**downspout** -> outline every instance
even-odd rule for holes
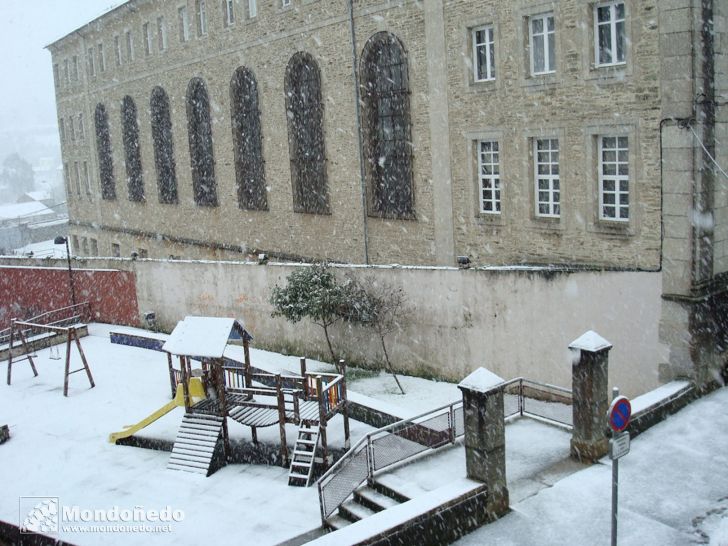
[[[354,83],[354,95],[355,99],[358,149],[360,172],[360,184],[363,224],[364,260],[365,264],[369,265],[368,230],[368,218],[366,188],[366,179],[363,152],[363,144],[360,89],[359,74],[357,68],[358,67],[356,34],[355,29],[353,0],[348,0],[349,21],[352,49],[352,68]]]

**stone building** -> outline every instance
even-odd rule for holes
[[[52,56],[74,249],[116,256],[240,259],[258,253],[293,260],[326,259],[351,263],[454,265],[459,255],[478,265],[547,264],[660,272],[665,310],[661,326],[680,354],[664,371],[666,376],[679,375],[681,363],[697,361],[696,346],[680,336],[687,326],[709,338],[714,327],[701,322],[707,304],[714,321],[728,270],[728,149],[727,2],[697,0],[130,0],[48,46]]]

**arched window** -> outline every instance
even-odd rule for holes
[[[187,109],[190,155],[195,203],[201,206],[217,206],[217,202],[210,109],[208,96],[203,80],[196,78],[189,83],[187,95]]]
[[[104,104],[98,104],[96,108],[94,116],[96,139],[97,152],[102,198],[108,200],[112,200],[116,198],[110,135],[108,117]]]
[[[160,87],[155,87],[152,92],[150,102],[152,134],[159,199],[160,203],[174,204],[178,202],[176,173],[169,99],[165,91]]]
[[[365,46],[361,61],[361,86],[363,103],[364,153],[368,181],[370,214],[392,218],[412,218],[414,213],[412,178],[412,154],[407,55],[398,37],[386,32],[381,32],[374,35]]]
[[[321,98],[321,82],[319,68],[314,59],[308,53],[298,52],[288,62],[285,80],[286,106],[287,112],[290,159],[295,212],[320,213],[329,213],[329,203],[326,177],[324,136],[323,131],[323,104]]]
[[[241,209],[264,210],[268,209],[266,192],[260,118],[257,83],[253,74],[250,70],[244,67],[239,67],[234,74],[231,83],[232,128],[234,145],[235,163],[239,205]]]
[[[129,201],[144,201],[144,190],[142,174],[141,157],[139,139],[139,132],[136,107],[133,99],[129,96],[125,96],[122,101],[121,115],[122,119],[122,134],[125,157],[125,161],[128,189]]]

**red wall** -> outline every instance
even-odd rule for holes
[[[11,318],[28,318],[55,309],[71,305],[71,297],[68,270],[63,268],[17,267],[0,266],[0,329],[9,327]],[[91,321],[136,326],[140,323],[136,294],[135,275],[130,272],[111,270],[79,270],[73,269],[73,277],[77,303],[90,302]]]

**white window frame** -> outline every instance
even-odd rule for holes
[[[610,2],[595,3],[593,12],[594,24],[594,41],[595,63],[595,67],[604,67],[625,65],[627,55],[626,51],[627,47],[626,10],[626,5],[624,1],[614,1]],[[601,62],[600,55],[601,51],[599,37],[599,31],[601,26],[609,25],[611,44],[610,55],[613,62]],[[617,46],[618,40],[617,25],[622,22],[623,33],[622,37],[623,43],[622,51],[624,58],[620,60],[613,61],[617,58],[618,47]],[[598,19],[598,9],[609,7],[610,17],[609,21],[600,23]],[[621,19],[617,18],[617,5],[622,5],[625,16]]]
[[[146,21],[143,25],[142,30],[145,47],[145,56],[151,56],[153,49],[153,39],[150,27],[150,22]]]
[[[556,73],[556,29],[554,12],[548,12],[536,15],[529,16],[527,20],[528,24],[529,38],[530,73],[534,76]],[[535,72],[535,50],[534,37],[543,37],[543,48],[544,71]],[[554,66],[551,66],[550,57],[549,35],[554,35],[554,49],[553,53],[554,61]],[[538,34],[534,34],[533,22],[541,19],[543,26],[543,32]],[[548,30],[549,18],[553,20],[554,30]]]
[[[197,27],[197,31],[198,37],[201,37],[207,35],[207,19],[206,4],[206,0],[196,0],[196,9]]]
[[[558,137],[545,137],[543,138],[533,138],[533,145],[534,192],[535,216],[542,218],[560,218],[560,197],[561,193],[560,176],[560,145]],[[548,142],[548,148],[540,152],[548,154],[548,161],[544,162],[539,160],[539,151],[538,147],[540,142]],[[549,173],[539,174],[539,165],[549,165]],[[541,209],[541,205],[546,205],[547,211],[542,213]],[[553,153],[559,154],[555,162],[553,159]],[[553,170],[555,164],[558,172],[554,175]],[[541,188],[541,182],[546,184],[546,188]],[[545,199],[542,199],[542,194],[545,194]],[[557,144],[554,149],[554,142]]]
[[[613,135],[598,135],[598,152],[599,156],[598,167],[599,191],[599,219],[604,221],[629,222],[630,218],[630,195],[629,136],[622,134]],[[607,151],[614,151],[616,160],[606,162],[603,157]],[[614,139],[614,147],[605,148],[605,139]],[[614,174],[605,174],[606,165],[614,165]],[[614,214],[610,216],[605,213],[605,207],[614,207]],[[606,194],[613,195],[613,203],[605,203]],[[605,190],[605,182],[613,183],[613,190]],[[620,160],[620,151],[626,155],[626,160]],[[627,204],[621,204],[621,198],[626,195]],[[620,172],[620,167],[624,167],[625,175]],[[623,147],[620,142],[622,138],[626,141]]]
[[[229,27],[234,25],[235,21],[234,0],[223,0],[223,12],[225,27]]]
[[[187,9],[187,6],[180,6],[178,9],[179,38],[180,42],[185,42],[189,41],[189,17]]]
[[[95,77],[96,69],[95,71],[94,46],[87,48],[87,58],[89,77]]]
[[[473,76],[475,82],[488,81],[492,81],[496,79],[495,58],[495,41],[494,26],[490,24],[474,28],[471,35],[473,47]],[[479,51],[483,50],[486,60],[486,68],[484,78],[480,73]],[[479,32],[484,32],[485,42],[478,42],[477,36]]]
[[[122,62],[121,36],[115,34],[114,38],[115,58],[116,66],[121,66]]]
[[[127,61],[131,63],[134,59],[134,46],[133,35],[131,30],[125,30],[125,40],[127,57]]]
[[[248,0],[248,17],[251,19],[257,17],[257,0]]]
[[[477,140],[479,192],[479,209],[481,214],[500,215],[502,210],[502,191],[500,173],[500,152],[498,140]],[[484,149],[487,145],[489,149]]]
[[[166,23],[163,15],[157,18],[157,43],[159,51],[162,52],[166,51],[167,47],[167,36]]]
[[[106,68],[105,51],[104,53],[103,43],[99,42],[97,48],[98,48],[99,56],[99,71],[101,72],[105,72]]]

